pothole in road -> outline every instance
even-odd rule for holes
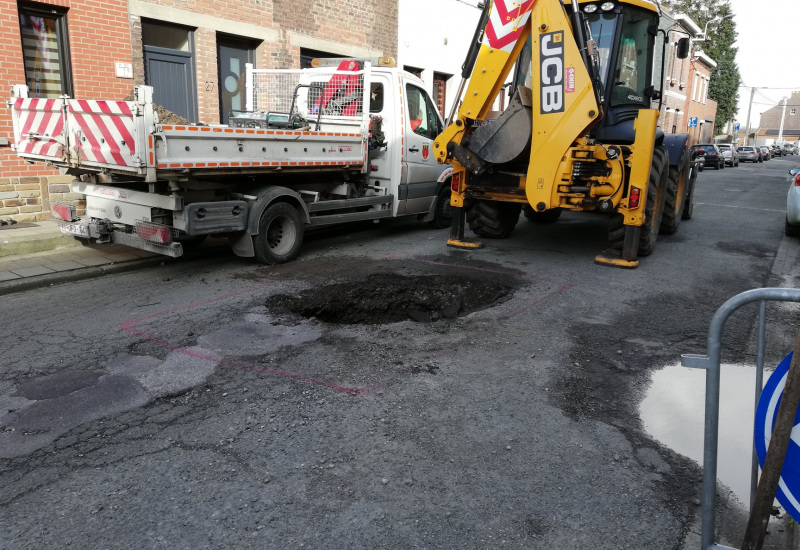
[[[420,276],[411,277],[385,274],[375,274],[364,279],[345,283],[337,283],[311,289],[295,295],[278,295],[268,299],[266,305],[273,310],[292,312],[306,318],[315,318],[323,322],[345,324],[384,324],[408,320],[419,322],[429,322],[441,319],[450,319],[497,305],[509,299],[513,290],[511,286],[502,283],[462,277]]]

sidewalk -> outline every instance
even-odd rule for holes
[[[107,273],[116,272],[158,264],[171,258],[117,244],[90,245],[84,246],[75,238],[61,234],[57,221],[48,220],[39,222],[0,226],[0,295],[61,282],[84,279]]]

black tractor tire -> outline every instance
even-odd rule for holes
[[[253,237],[255,253],[255,257],[258,263],[269,265],[286,263],[296,259],[299,255],[303,240],[304,225],[298,210],[290,204],[283,202],[272,203],[263,213],[259,223],[259,233]]]
[[[639,256],[646,256],[650,254],[655,246],[663,215],[668,185],[669,159],[667,149],[662,146],[655,146],[649,177],[647,199],[645,210],[645,220],[641,228],[638,250]]]
[[[445,185],[439,192],[437,196],[434,217],[429,223],[430,226],[436,229],[443,229],[448,228],[451,226],[453,218],[453,210],[450,202],[451,198],[451,190],[449,185]]]
[[[679,162],[677,166],[668,165],[668,182],[665,200],[664,210],[660,226],[660,233],[665,234],[674,234],[677,230],[681,222],[687,196],[687,190],[689,183],[690,170],[688,150],[684,149]]]
[[[648,256],[652,251],[656,242],[664,211],[668,182],[669,159],[667,149],[662,146],[655,146],[653,154],[648,183],[648,187],[644,215],[645,219],[640,231],[638,250],[638,256]],[[611,249],[622,251],[626,229],[623,214],[613,214],[609,222],[608,231],[609,242]]]
[[[526,219],[532,223],[543,224],[555,223],[560,217],[563,209],[561,208],[556,208],[540,212],[535,211],[531,206],[528,205],[523,207],[522,211]]]
[[[511,203],[477,200],[467,204],[466,219],[472,232],[481,237],[501,239],[509,237],[512,233],[519,219],[522,205],[517,203]]]

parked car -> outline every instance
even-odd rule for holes
[[[755,147],[751,146],[743,146],[736,149],[739,155],[740,161],[745,161],[752,162],[756,163],[760,161],[760,154]]]
[[[766,146],[760,146],[759,149],[761,150],[762,154],[762,159],[765,161],[771,160],[772,157],[769,148]]]
[[[797,146],[793,144],[784,144],[783,148],[784,150],[784,155],[797,155],[798,153],[798,146]]]
[[[739,167],[740,157],[737,150],[729,144],[719,144],[718,146],[722,153],[726,165],[733,167]]]
[[[704,161],[704,167],[712,166],[717,170],[725,168],[725,160],[719,147],[715,144],[698,144],[692,147],[695,148],[705,150]]]
[[[702,147],[697,145],[693,145],[690,149],[690,156],[691,160],[697,162],[697,171],[703,171],[704,167],[705,151]]]
[[[783,154],[783,149],[777,145],[773,145],[769,148],[771,149],[772,157],[776,157],[784,155]]]
[[[792,177],[792,184],[790,185],[787,197],[787,208],[785,228],[785,235],[790,236],[796,236],[800,235],[800,169],[794,169],[789,172]]]

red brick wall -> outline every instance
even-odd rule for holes
[[[97,98],[122,99],[132,90],[133,80],[115,77],[115,62],[132,63],[131,42],[126,0],[43,0],[41,4],[59,6],[67,9],[67,25],[74,94],[76,98]],[[16,196],[0,200],[0,216],[21,221],[41,220],[49,217],[49,200],[53,198],[71,201],[81,206],[76,197],[65,195],[65,182],[71,179],[58,175],[57,171],[45,168],[39,163],[31,165],[24,163],[7,147],[0,147],[0,189],[3,197]],[[17,4],[16,0],[0,0],[0,72],[0,89],[3,103],[9,98],[11,85],[25,83]],[[13,132],[9,110],[3,104],[0,108],[0,137],[13,142]]]
[[[188,3],[177,0],[144,0],[153,5],[175,7],[187,12],[212,15],[229,21],[253,24],[277,31],[279,38],[274,42],[263,41],[256,49],[256,66],[260,68],[300,68],[300,44],[292,44],[290,32],[342,44],[381,51],[383,55],[397,57],[397,28],[398,4],[384,0],[221,0],[198,0]],[[199,120],[205,123],[219,123],[219,88],[216,55],[216,33],[214,29],[199,28],[189,15],[186,20],[163,21],[195,28],[194,39]],[[130,16],[130,30],[133,42],[134,71],[136,83],[144,83],[144,70],[141,37],[141,22],[139,17]]]

